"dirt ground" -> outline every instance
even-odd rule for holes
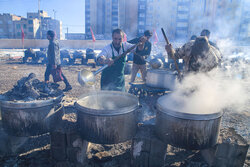
[[[28,139],[25,149],[20,153],[16,155],[0,156],[0,165],[5,167],[20,166],[54,166],[50,159],[50,142],[49,133],[36,138]],[[17,61],[8,61],[0,61],[0,94],[1,94],[13,88],[13,87],[20,78],[28,76],[31,72],[35,73],[38,79],[42,81],[44,79],[45,65],[22,64]],[[65,93],[65,104],[69,106],[73,105],[75,100],[79,98],[81,95],[94,89],[99,90],[100,88],[100,75],[96,76],[95,88],[91,87],[82,87],[77,80],[77,75],[80,70],[84,68],[94,71],[100,67],[92,68],[91,66],[75,65],[63,66],[63,72],[69,81],[73,88],[71,91]],[[94,167],[129,166],[128,160],[129,161],[131,142],[108,146],[109,150],[113,153],[103,161],[97,160],[95,156],[90,151],[88,154],[88,159],[85,166]],[[168,162],[164,165],[165,167],[170,166],[185,166],[196,167],[200,166],[204,167],[209,165],[202,159],[200,154],[194,151],[183,150],[176,148],[167,149],[172,151],[165,157]],[[250,115],[248,110],[240,113],[232,113],[228,112],[223,115],[222,123],[222,127],[232,127],[249,142],[250,138]],[[104,146],[100,145],[93,145],[92,152],[97,152],[104,149]],[[140,102],[148,105],[156,102],[157,97]],[[245,167],[250,166],[250,154],[248,150],[248,155],[245,162]],[[126,75],[126,89],[128,90],[130,87],[129,83],[130,75]],[[66,114],[70,117],[75,117],[76,114],[66,109]],[[152,117],[153,119],[153,113],[145,118],[145,122]],[[60,88],[64,90],[64,82],[60,83]],[[190,157],[193,157],[192,161]]]

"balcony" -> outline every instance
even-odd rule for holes
[[[176,22],[185,22],[185,23],[190,21],[187,19],[181,19],[177,17]]]
[[[180,32],[184,31],[183,32],[185,31],[186,33],[188,31],[188,27],[176,27],[176,31]]]

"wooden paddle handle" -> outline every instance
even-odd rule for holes
[[[172,57],[174,61],[175,66],[178,73],[179,78],[181,78],[181,72],[180,71],[177,63],[174,55],[172,55]],[[167,44],[168,46],[170,44],[168,39],[163,28],[161,28],[162,33]]]
[[[170,44],[168,39],[163,28],[161,28],[162,33],[167,44],[168,46]]]
[[[134,45],[128,49],[123,53],[115,58],[114,61],[115,61],[124,56],[126,56],[126,54],[128,54],[130,52],[140,44],[140,42],[138,42],[138,43]]]

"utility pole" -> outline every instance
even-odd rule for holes
[[[67,28],[67,40],[68,38],[68,26]]]
[[[38,0],[38,13],[39,27],[39,31],[40,39],[42,39],[42,27],[41,23],[40,10],[40,0]]]
[[[58,12],[53,9],[54,17],[55,20],[56,18],[56,12]]]

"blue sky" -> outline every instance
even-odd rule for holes
[[[53,10],[57,12],[55,12],[55,17],[57,20],[61,20],[62,22],[63,33],[66,33],[68,28],[69,33],[81,33],[85,32],[85,0],[40,0],[40,10],[42,10],[47,11],[49,16],[53,18],[54,18],[54,14]],[[10,13],[21,16],[27,17],[27,12],[37,12],[38,10],[38,0],[0,0],[0,13]]]

